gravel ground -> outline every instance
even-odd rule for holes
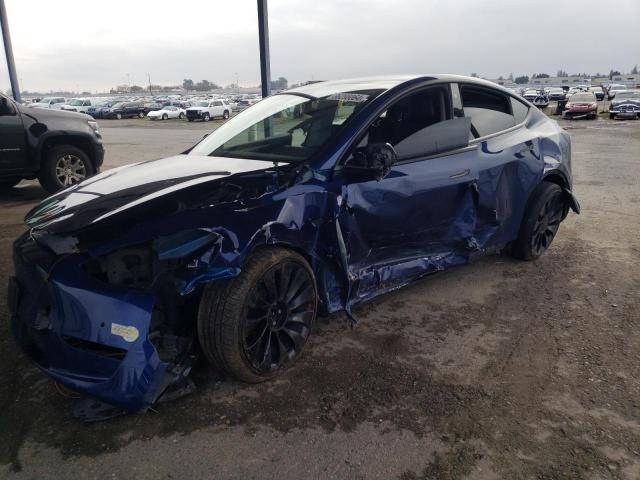
[[[290,372],[273,382],[256,386],[216,381],[203,365],[195,374],[198,392],[182,400],[157,406],[157,413],[131,415],[87,426],[68,417],[73,401],[65,397],[18,351],[10,337],[4,294],[0,298],[0,432],[0,476],[11,478],[234,478],[494,479],[640,479],[640,343],[639,316],[640,262],[640,122],[599,120],[562,123],[572,135],[576,194],[582,203],[583,214],[568,216],[549,252],[537,262],[523,263],[501,256],[484,257],[469,266],[442,273],[362,306],[354,312],[361,322],[354,330],[342,314],[320,320],[304,357]],[[106,167],[179,152],[201,137],[213,124],[150,124],[102,122],[107,151]],[[22,216],[44,193],[31,181],[0,197],[0,288],[4,289],[11,269],[10,243],[23,229]]]

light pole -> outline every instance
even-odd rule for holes
[[[270,64],[269,41],[268,14],[267,0],[257,0],[258,12],[259,42],[260,57],[261,77],[261,89],[263,98],[269,96],[270,92]]]
[[[0,29],[2,30],[2,34],[9,77],[12,93],[15,100],[19,102],[21,101],[20,90],[15,65],[10,35],[6,10],[4,0],[0,0]]]

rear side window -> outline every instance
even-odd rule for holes
[[[461,91],[462,101],[465,117],[471,118],[471,131],[474,137],[482,137],[508,129],[516,124],[514,117],[511,112],[512,106],[508,96],[489,88],[480,87],[468,85],[461,85],[460,89]]]
[[[511,97],[512,110],[516,125],[523,122],[527,116],[529,109],[529,107],[515,98]]]

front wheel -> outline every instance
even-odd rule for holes
[[[230,280],[210,283],[204,290],[198,314],[198,337],[203,350],[209,361],[216,367],[234,378],[251,383],[262,382],[276,375],[291,365],[297,360],[311,332],[317,313],[317,290],[313,272],[304,258],[295,252],[280,248],[267,247],[257,250],[249,259],[238,276]]]
[[[205,113],[203,116],[203,120],[206,122],[210,121],[210,115],[209,113]]]
[[[512,245],[511,252],[517,258],[524,260],[533,260],[538,258],[548,249],[556,235],[560,224],[567,214],[568,205],[561,187],[553,183],[543,181],[534,190],[529,198],[517,240]]]
[[[227,120],[229,117],[229,111],[225,110],[223,113],[222,119]]]
[[[121,113],[117,113],[116,115],[116,119],[120,120],[122,119],[122,115]]]
[[[139,118],[144,118],[145,115],[144,112],[139,112],[138,115]]]
[[[183,113],[180,113],[178,118],[181,120],[183,120],[185,116]]]
[[[85,152],[76,147],[68,145],[54,146],[47,154],[42,164],[38,178],[43,188],[50,193],[54,193],[62,189],[78,183],[95,174],[95,170],[89,158]]]
[[[163,114],[162,116],[162,120],[168,120],[168,116],[167,114]]]

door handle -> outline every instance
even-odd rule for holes
[[[457,179],[469,175],[470,171],[470,169],[465,169],[465,170],[458,172],[449,176],[449,179]]]

